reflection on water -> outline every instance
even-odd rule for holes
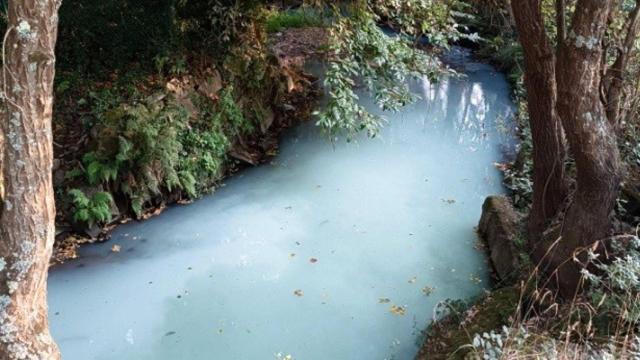
[[[109,243],[83,248],[83,258],[52,270],[50,281],[50,311],[53,332],[67,360],[141,359],[145,360],[274,359],[291,354],[294,359],[411,359],[415,355],[420,332],[432,317],[434,306],[443,299],[475,296],[488,284],[485,259],[474,247],[474,230],[484,196],[501,191],[499,172],[493,166],[510,142],[497,128],[504,127],[512,111],[505,79],[488,66],[467,62],[467,77],[445,79],[437,83],[415,82],[415,89],[424,99],[391,117],[379,140],[358,139],[355,143],[331,146],[310,123],[292,130],[285,136],[281,153],[272,164],[250,169],[233,178],[215,194],[187,206],[177,206],[148,221],[119,227]],[[109,251],[114,243],[122,246],[119,253]],[[370,100],[364,100],[369,109],[374,107]]]

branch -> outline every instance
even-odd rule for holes
[[[616,128],[619,122],[622,92],[624,83],[624,73],[628,64],[630,55],[632,54],[636,37],[640,28],[640,0],[636,0],[635,7],[631,12],[624,27],[627,29],[626,35],[621,48],[618,48],[618,56],[613,64],[608,70],[606,74],[606,93],[607,117],[610,123]]]

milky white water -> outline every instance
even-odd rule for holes
[[[500,174],[492,163],[501,159],[511,137],[503,131],[513,110],[505,78],[484,64],[466,63],[467,78],[446,80],[434,86],[422,81],[414,84],[424,100],[390,117],[380,139],[359,139],[356,143],[331,145],[311,123],[290,130],[282,139],[281,152],[271,164],[249,169],[227,181],[216,193],[187,206],[175,206],[148,221],[120,226],[108,243],[82,248],[80,259],[52,269],[49,285],[49,300],[52,330],[66,360],[157,360],[274,359],[290,355],[297,360],[358,359],[413,359],[421,331],[432,317],[435,304],[447,298],[465,298],[479,294],[488,284],[488,268],[483,254],[474,248],[475,230],[484,197],[502,191]],[[122,246],[120,252],[110,251],[115,244]]]

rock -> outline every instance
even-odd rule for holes
[[[190,77],[183,77],[182,79],[174,78],[167,82],[165,86],[167,91],[172,94],[176,102],[181,105],[185,108],[192,118],[197,118],[199,112],[196,106],[192,103],[191,96],[194,91],[192,82]]]
[[[266,109],[264,115],[260,120],[260,124],[261,132],[265,135],[274,122],[275,118],[275,115],[271,109]]]
[[[257,154],[242,146],[235,146],[229,151],[229,155],[233,158],[244,162],[254,166],[258,165],[260,158],[259,154]]]
[[[223,86],[222,78],[220,74],[217,70],[211,70],[209,78],[201,79],[196,87],[198,91],[212,100],[217,100],[219,91],[222,90]]]
[[[518,266],[518,252],[516,248],[515,241],[519,233],[520,216],[515,210],[511,204],[509,199],[503,196],[490,196],[484,201],[482,214],[478,229],[478,233],[485,241],[488,247],[489,255],[497,276],[503,281],[507,281],[512,278]]]
[[[96,225],[93,226],[88,228],[85,228],[84,230],[84,234],[93,240],[97,239],[98,237],[102,232],[102,228]]]

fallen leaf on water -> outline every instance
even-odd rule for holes
[[[114,252],[120,252],[121,250],[121,246],[116,244],[111,247],[111,251]]]
[[[424,286],[426,287],[422,288],[422,292],[423,292],[425,296],[428,296],[432,294],[435,289],[436,288],[434,288],[430,286]]]
[[[406,308],[402,306],[392,305],[390,309],[390,312],[395,315],[405,316],[404,315],[406,314]]]
[[[294,291],[294,295],[299,296],[297,297],[302,297],[303,295],[303,291],[299,289],[298,289]]]
[[[470,277],[470,279],[473,283],[478,284],[482,282],[482,280],[479,276],[475,274],[471,274]]]

